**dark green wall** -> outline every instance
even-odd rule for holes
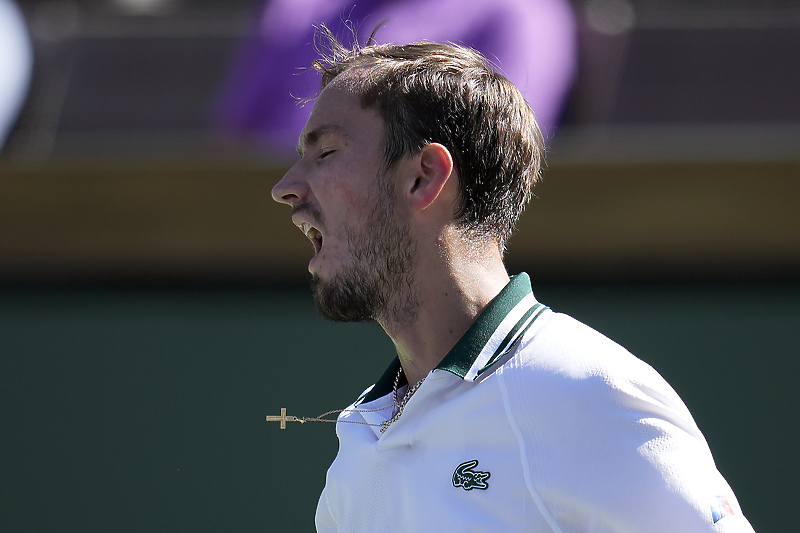
[[[378,376],[391,356],[391,345],[376,325],[334,325],[317,318],[307,289],[128,290],[7,288],[0,291],[0,529],[11,532],[274,531],[312,531],[316,500],[337,446],[333,424],[291,425],[285,432],[263,420],[285,406],[291,414],[310,416],[345,406]],[[535,288],[538,298],[556,310],[566,312],[609,335],[655,366],[682,395],[707,437],[718,464],[758,532],[781,531],[788,527],[798,463],[794,450],[799,439],[796,424],[800,284],[742,284],[590,285],[545,284]]]

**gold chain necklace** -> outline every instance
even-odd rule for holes
[[[380,426],[382,434],[393,423],[400,418],[406,405],[412,396],[420,387],[425,380],[424,378],[417,382],[413,387],[409,388],[401,399],[399,395],[399,382],[403,372],[401,366],[394,381],[393,390],[394,397],[393,405],[381,408],[364,410],[362,409],[353,409],[350,411],[363,413],[382,411],[391,407],[395,409],[393,416],[389,419],[383,422],[376,424],[366,422],[345,420],[338,420],[342,423],[350,423],[371,426]],[[297,417],[286,414],[286,408],[281,408],[281,415],[266,415],[266,422],[280,422],[280,429],[286,429],[286,422],[297,422],[301,423],[310,422],[321,422],[336,423],[338,419],[333,419],[325,418],[333,414],[338,414],[344,411],[344,409],[328,411],[316,417]]]

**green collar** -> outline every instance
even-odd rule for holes
[[[529,277],[525,272],[515,276],[491,302],[435,369],[448,371],[464,379],[472,381],[495,364],[512,350],[533,322],[547,308],[535,300],[532,293]],[[369,402],[393,392],[394,382],[400,368],[399,358],[395,358],[380,378],[364,397],[362,402]],[[398,386],[404,386],[407,382],[404,374]]]

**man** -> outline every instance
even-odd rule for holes
[[[336,430],[341,444],[316,510],[318,531],[375,532],[511,531],[542,532],[752,532],[728,484],[716,469],[707,444],[680,398],[652,368],[597,332],[535,301],[527,274],[508,277],[503,262],[504,247],[539,175],[543,142],[532,113],[519,91],[473,50],[441,44],[373,45],[347,50],[332,40],[333,57],[316,65],[323,73],[322,89],[298,145],[301,158],[272,190],[275,200],[292,206],[292,220],[314,244],[315,254],[309,264],[317,307],[326,318],[343,321],[376,320],[394,342],[398,357],[381,378],[338,418]]]

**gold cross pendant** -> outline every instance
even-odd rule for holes
[[[286,429],[286,422],[297,422],[302,423],[306,422],[302,419],[292,416],[286,416],[286,408],[281,408],[281,412],[280,416],[270,415],[266,415],[266,422],[280,422],[280,429]]]

